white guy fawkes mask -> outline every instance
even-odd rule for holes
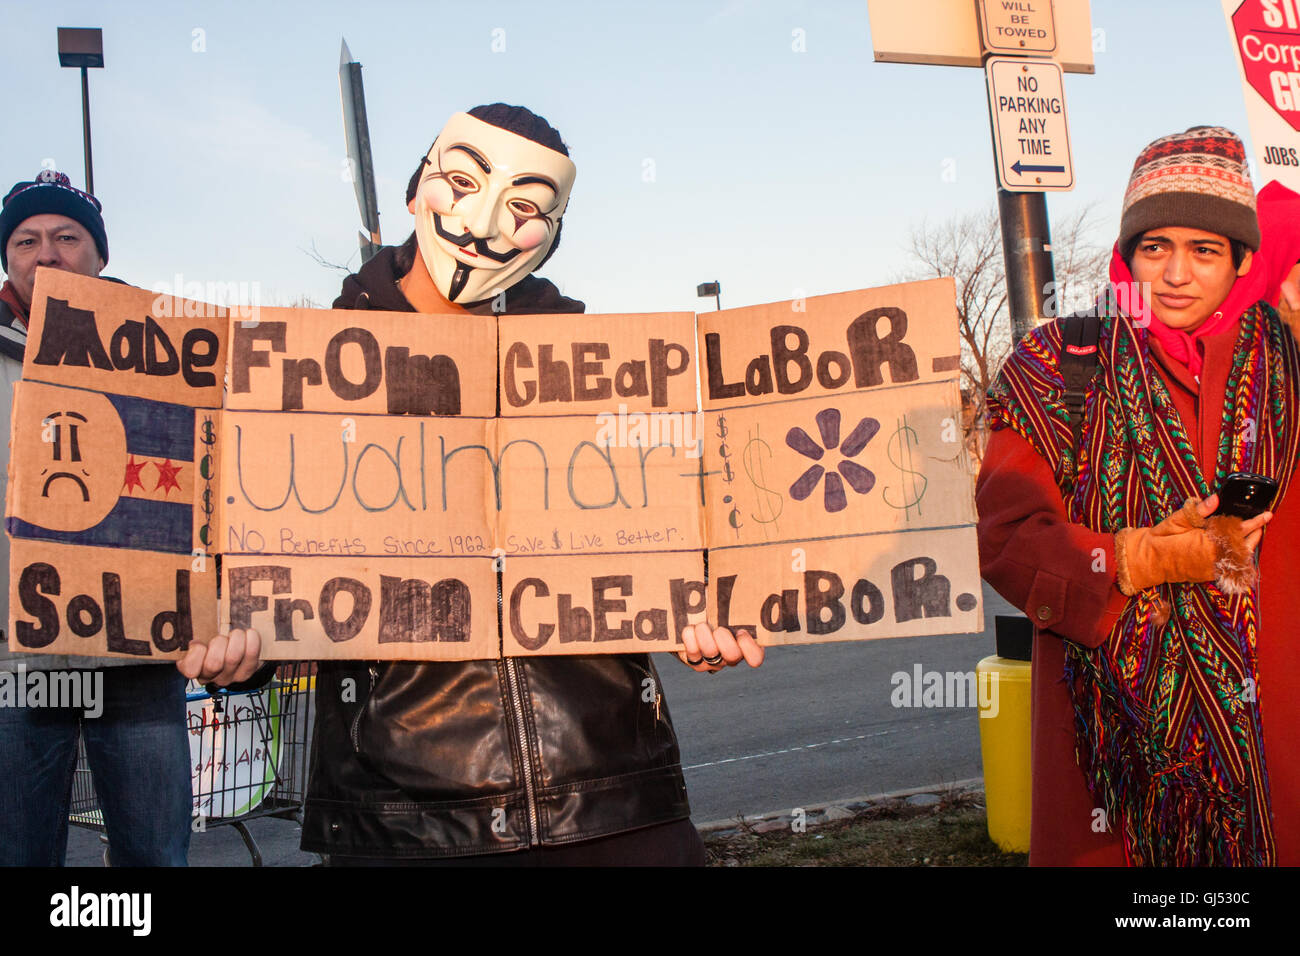
[[[547,254],[554,240],[576,176],[575,163],[559,152],[465,113],[457,113],[446,123],[429,152],[414,199],[410,202],[420,254],[437,288],[450,302],[471,303],[491,298],[529,275]]]

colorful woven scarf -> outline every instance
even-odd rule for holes
[[[1259,701],[1262,694],[1256,660],[1258,593],[1229,597],[1213,584],[1180,583],[1144,589],[1129,600],[1105,643],[1094,650],[1066,641],[1066,678],[1076,714],[1076,754],[1093,794],[1122,833],[1126,860],[1137,865],[1268,865],[1275,857]],[[1263,301],[1242,316],[1222,413],[1221,434],[1212,485],[1203,476],[1177,410],[1147,351],[1147,331],[1113,308],[1114,295],[1103,297],[1098,375],[1088,393],[1081,446],[1076,464],[1058,364],[1062,337],[1059,322],[1043,326],[1024,339],[990,392],[991,427],[1010,427],[1024,437],[1052,467],[1071,519],[1101,533],[1154,525],[1181,507],[1188,497],[1206,497],[1232,471],[1251,471],[1278,479],[1280,504],[1300,450],[1300,359],[1291,333]],[[1155,610],[1162,599],[1171,612],[1163,626]]]

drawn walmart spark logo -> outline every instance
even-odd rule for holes
[[[840,435],[841,416],[839,409],[829,408],[818,413],[815,418],[821,440],[820,445],[799,426],[791,428],[786,435],[786,445],[815,462],[821,461],[827,451],[838,449],[843,458],[832,471],[828,471],[820,464],[813,464],[790,486],[790,495],[801,502],[810,496],[824,477],[824,508],[829,513],[840,512],[848,506],[844,485],[845,481],[857,493],[866,495],[875,484],[875,476],[870,470],[850,460],[860,454],[880,428],[879,422],[873,418],[863,417],[841,444]]]

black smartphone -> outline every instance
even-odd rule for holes
[[[1220,501],[1215,514],[1233,516],[1245,519],[1251,518],[1269,509],[1277,492],[1277,482],[1273,479],[1252,473],[1238,472],[1227,476],[1218,492]]]

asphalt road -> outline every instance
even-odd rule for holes
[[[993,616],[1017,612],[985,585],[986,631],[980,634],[921,637],[772,649],[760,670],[738,667],[711,677],[691,672],[663,655],[656,657],[679,739],[694,821],[701,823],[841,799],[982,776],[976,708],[895,708],[891,702],[894,673],[913,674],[916,663],[925,671],[972,671],[979,660],[994,652]]]
[[[846,798],[981,776],[978,717],[975,707],[895,708],[891,702],[894,673],[912,674],[917,663],[923,670],[967,672],[994,650],[993,623],[995,614],[1016,613],[985,585],[985,631],[980,634],[923,637],[770,649],[764,666],[756,671],[742,666],[711,677],[690,671],[665,654],[655,656],[680,744],[694,820],[700,823],[818,804]],[[298,849],[298,826],[290,820],[260,819],[248,824],[267,866],[310,866],[317,858]],[[250,856],[237,832],[229,826],[213,826],[191,838],[191,866],[249,866]],[[96,832],[73,827],[66,857],[69,865],[99,866],[103,850]]]

